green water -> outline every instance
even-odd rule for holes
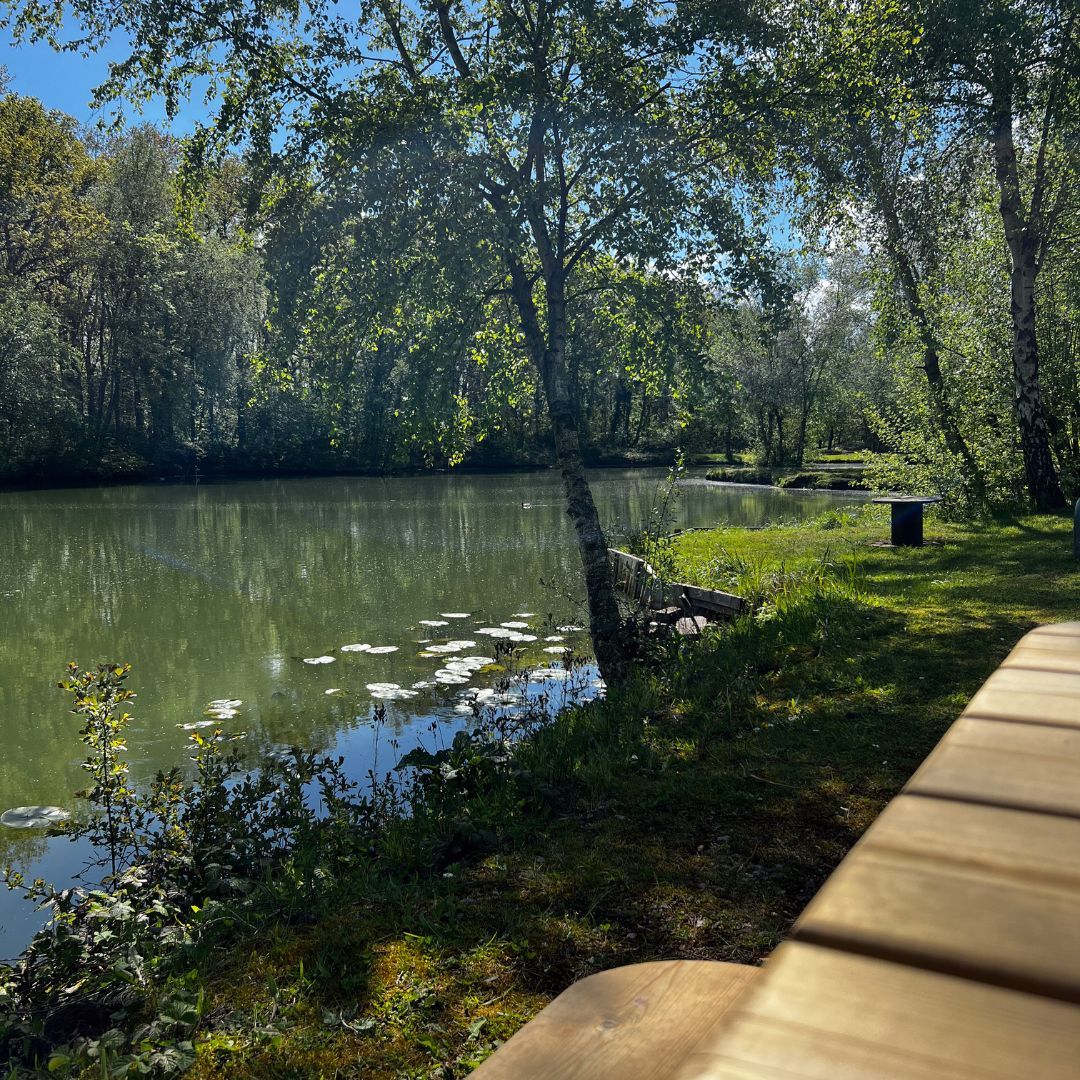
[[[492,655],[492,641],[475,630],[523,620],[539,641],[526,645],[527,655],[542,660],[543,639],[564,624],[584,621],[568,594],[577,596],[577,556],[555,472],[512,475],[274,480],[185,486],[154,485],[0,494],[0,696],[4,754],[0,758],[0,807],[38,803],[71,806],[71,793],[83,785],[76,720],[55,684],[67,660],[131,662],[136,699],[129,741],[137,778],[185,760],[187,732],[180,725],[200,721],[210,700],[228,698],[243,701],[225,728],[245,731],[252,749],[287,742],[344,752],[357,775],[367,770],[376,751],[367,683],[423,681],[445,660],[418,657],[423,638],[476,640],[468,654]],[[835,504],[835,497],[689,483],[682,488],[675,525],[751,524],[812,514]],[[613,537],[646,521],[664,472],[605,470],[595,475],[596,500]],[[458,686],[422,690],[415,699],[387,704],[391,732],[404,747],[435,720],[454,726]],[[44,843],[0,829],[0,857],[42,856]],[[340,652],[351,642],[399,648],[386,655]],[[419,624],[444,612],[470,615],[434,629]],[[64,867],[66,843],[46,859],[52,868]],[[308,666],[303,659],[333,655],[333,663]],[[567,639],[584,649],[583,635],[570,633]]]

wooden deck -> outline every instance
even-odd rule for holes
[[[747,609],[747,603],[743,598],[723,591],[706,589],[681,583],[662,582],[651,565],[642,558],[610,547],[608,553],[615,585],[626,597],[648,609],[656,611],[677,609],[683,617],[712,620],[733,618]]]
[[[717,990],[674,969],[646,995],[635,1037],[614,1054],[606,1018],[625,1014],[625,1000],[579,1011],[576,1029],[541,1044],[528,1032],[548,1014],[547,1009],[479,1070],[484,1080],[502,1077],[670,1078],[674,1080],[733,1080],[1026,1077],[1055,1080],[1080,1079],[1080,624],[1059,624],[1030,632],[983,687],[925,762],[833,873],[762,970],[724,981],[730,965],[717,964]],[[633,966],[583,980],[614,980]],[[499,1072],[501,1060],[514,1062],[512,1072]]]

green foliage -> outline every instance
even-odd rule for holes
[[[15,964],[3,970],[0,1003],[0,1045],[11,1062],[44,1064],[61,1073],[99,1065],[111,1075],[181,1073],[192,1061],[190,1036],[201,1016],[201,997],[184,989],[185,962],[220,938],[268,916],[309,919],[332,908],[337,882],[367,858],[376,826],[391,812],[395,796],[375,788],[372,799],[360,799],[341,771],[342,761],[293,750],[262,762],[257,772],[244,772],[222,733],[192,735],[194,779],[186,780],[179,769],[159,774],[144,791],[129,784],[124,731],[131,717],[121,708],[135,696],[125,685],[129,667],[109,664],[85,671],[72,664],[62,687],[73,697],[73,712],[80,717],[91,785],[82,794],[88,813],[57,830],[88,845],[94,854],[86,875],[103,876],[100,886],[58,890],[43,880],[28,882],[9,868],[5,882],[51,913],[49,922]]]

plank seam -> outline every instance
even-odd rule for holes
[[[905,787],[901,794],[908,796],[939,799],[958,803],[1019,811],[1072,820],[1080,820],[1080,811],[1059,810],[1015,801],[955,794],[944,790],[925,789],[916,789]]]
[[[992,715],[988,713],[964,711],[961,718],[1002,723],[1006,723],[1028,727],[1046,727],[1075,732],[1080,734],[1080,708],[1078,708],[1078,721],[1075,725],[1058,721],[1037,719],[1023,719],[1002,715]]]
[[[1073,1004],[1080,1004],[1080,985],[1050,978],[1041,978],[956,958],[942,957],[915,949],[888,945],[838,933],[796,927],[790,939],[803,943],[831,949],[836,952],[857,955],[982,984]]]

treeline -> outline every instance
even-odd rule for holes
[[[265,302],[260,263],[244,230],[238,170],[227,166],[216,175],[197,217],[185,227],[177,216],[175,180],[179,149],[172,140],[147,127],[101,143],[79,135],[69,118],[47,111],[34,99],[9,94],[0,101],[0,476],[17,479],[137,474],[150,467],[173,470],[192,467],[201,449],[243,443],[252,359],[259,343]]]
[[[0,478],[144,475],[550,463],[563,430],[570,460],[651,460],[678,447],[798,466],[818,446],[877,450],[869,475],[877,486],[941,494],[960,512],[1003,506],[1061,507],[1080,491],[1080,33],[1069,3],[865,3],[735,6],[720,23],[694,24],[704,43],[730,39],[684,88],[667,79],[688,44],[674,24],[660,34],[643,7],[625,27],[610,9],[575,14],[649,67],[649,79],[591,52],[580,71],[612,82],[595,101],[560,66],[562,38],[545,39],[543,86],[565,83],[559,105],[518,100],[514,33],[502,26],[508,55],[477,38],[475,64],[492,66],[486,82],[454,58],[454,34],[424,11],[407,20],[439,79],[423,77],[393,15],[379,8],[359,19],[352,32],[400,55],[369,64],[348,86],[334,82],[352,54],[321,2],[317,65],[332,92],[307,88],[297,73],[258,67],[287,28],[262,28],[262,46],[237,38],[229,62],[238,71],[258,70],[242,109],[220,112],[183,168],[181,147],[149,127],[104,140],[16,94],[0,101]],[[196,58],[214,36],[198,12],[175,12]],[[768,236],[780,214],[806,248],[786,253]],[[158,93],[184,84],[184,69],[165,65],[155,76]],[[265,142],[265,130],[291,131],[278,153]],[[746,49],[754,62],[730,71],[725,58]],[[458,91],[484,104],[458,108]]]
[[[345,185],[327,191],[313,180],[274,194],[259,186],[246,161],[229,156],[200,178],[193,199],[183,188],[181,144],[147,125],[104,139],[30,98],[7,93],[0,108],[0,479],[23,482],[157,476],[546,463],[553,457],[545,399],[494,256],[482,249],[458,250],[450,263],[436,216],[372,216],[360,194]],[[674,450],[759,449],[766,461],[799,461],[808,443],[862,444],[868,438],[867,407],[881,396],[868,341],[867,284],[861,260],[849,256],[778,268],[776,295],[735,303],[692,274],[662,273],[600,257],[582,268],[570,305],[568,359],[582,434],[589,460],[660,460]]]

